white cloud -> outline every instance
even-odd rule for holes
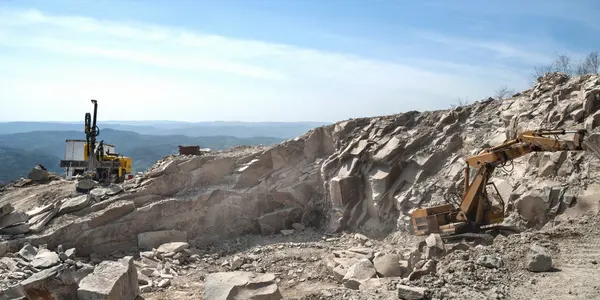
[[[306,120],[333,121],[353,117],[388,114],[416,109],[423,110],[448,107],[455,97],[468,95],[470,99],[482,98],[492,93],[493,89],[504,84],[517,85],[525,82],[521,74],[506,68],[489,69],[446,63],[442,66],[428,58],[407,59],[405,63],[377,60],[348,54],[328,52],[288,45],[218,36],[186,29],[131,22],[114,22],[82,17],[49,15],[35,10],[22,11],[7,10],[0,12],[0,64],[0,100],[9,102],[0,113],[0,120],[35,119],[75,120],[88,109],[89,99],[98,97],[104,119],[138,119],[279,121]],[[512,47],[446,38],[447,43],[467,42],[469,46],[494,50],[507,57],[535,60],[536,54]]]
[[[543,53],[530,51],[509,43],[492,40],[481,40],[457,37],[451,37],[429,32],[421,32],[417,34],[422,38],[459,49],[464,49],[475,48],[493,53],[501,58],[513,58],[535,64],[542,64],[552,60],[552,57]]]

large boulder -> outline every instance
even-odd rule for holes
[[[37,165],[33,168],[32,168],[27,177],[33,181],[42,182],[44,182],[49,180],[49,176],[48,172],[44,167],[40,165]]]
[[[104,261],[97,265],[92,273],[83,278],[79,283],[79,287],[77,294],[79,300],[102,300],[100,299],[113,300],[121,299],[124,300],[134,300],[140,293],[137,271],[131,256],[127,256],[117,261]]]
[[[61,264],[34,274],[25,280],[20,284],[25,295],[27,295],[27,299],[77,299],[77,289],[78,287],[70,271],[66,265]]]
[[[204,296],[206,300],[240,300],[244,299],[251,300],[279,300],[283,298],[276,283],[274,274],[268,273],[265,274],[239,271],[232,272],[220,272],[208,274],[204,281]]]
[[[527,221],[527,227],[540,228],[544,225],[551,219],[566,209],[567,205],[564,200],[571,200],[565,198],[565,189],[561,186],[543,187],[541,190],[531,189],[525,192],[520,198],[515,201],[515,207],[520,216]]]
[[[20,211],[14,211],[2,217],[0,217],[0,229],[16,225],[21,223],[25,223],[29,220],[29,216],[25,213]]]
[[[549,271],[553,269],[553,265],[552,258],[549,253],[547,249],[539,245],[532,245],[529,250],[525,258],[525,268],[530,271],[535,272],[545,272]]]
[[[367,259],[362,259],[356,263],[349,268],[344,277],[342,281],[344,286],[348,288],[358,290],[361,284],[369,279],[374,277],[377,273],[375,268],[371,261]]]
[[[386,254],[373,258],[373,264],[378,274],[384,277],[402,277],[407,271],[405,267],[400,264],[400,256],[396,254]]]

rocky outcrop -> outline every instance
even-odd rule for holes
[[[302,136],[271,147],[240,147],[201,156],[171,156],[160,161],[143,174],[118,186],[93,188],[89,195],[74,195],[67,199],[57,199],[55,206],[37,209],[39,216],[12,229],[16,235],[28,232],[26,237],[18,236],[11,247],[17,249],[25,240],[37,245],[76,247],[82,255],[138,249],[140,233],[172,230],[186,232],[186,241],[194,245],[207,245],[223,239],[252,233],[271,234],[290,229],[293,224],[318,225],[327,220],[328,229],[379,228],[390,223],[404,230],[412,209],[428,205],[446,203],[444,196],[461,189],[465,157],[491,145],[499,144],[526,129],[563,127],[569,129],[584,128],[595,130],[600,123],[600,75],[570,78],[556,73],[541,78],[533,88],[505,100],[486,99],[469,105],[446,110],[406,113],[381,117],[353,119],[314,129]],[[596,158],[583,152],[532,154],[515,160],[495,172],[494,181],[509,211],[516,210],[530,227],[540,227],[569,206],[590,181],[589,174],[598,168],[591,160]]]

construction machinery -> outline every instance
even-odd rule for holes
[[[413,234],[418,235],[425,235],[433,233],[438,233],[446,239],[468,237],[475,237],[479,234],[486,234],[493,230],[511,230],[511,228],[499,225],[504,220],[505,204],[494,183],[490,181],[490,177],[496,168],[504,167],[514,159],[533,152],[581,151],[588,150],[600,157],[600,149],[597,144],[600,139],[599,135],[595,134],[586,139],[587,131],[581,130],[567,131],[563,129],[550,130],[544,129],[522,132],[514,139],[507,141],[500,145],[485,149],[478,154],[466,158],[466,166],[464,170],[464,189],[461,195],[454,198],[446,197],[447,204],[426,208],[416,209],[412,214],[410,227]],[[573,140],[560,139],[559,135],[573,134]],[[471,179],[471,168],[475,169],[475,176]]]
[[[103,139],[97,144],[97,138],[100,134],[100,130],[97,125],[97,109],[98,105],[97,100],[91,100],[94,106],[93,117],[89,112],[85,114],[85,133],[86,137],[83,149],[83,160],[61,160],[60,164],[62,168],[85,168],[84,176],[89,180],[97,181],[104,184],[113,183],[118,183],[123,182],[132,169],[132,159],[115,153],[111,153],[105,145]],[[89,186],[93,186],[91,183]]]

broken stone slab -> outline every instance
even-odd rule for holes
[[[52,251],[45,249],[39,249],[35,257],[31,262],[31,266],[38,269],[43,268],[49,268],[58,264],[59,264],[60,260],[58,254]]]
[[[170,230],[163,230],[159,231],[146,232],[138,234],[138,247],[141,249],[150,249],[157,248],[163,244],[171,242],[188,242],[188,236],[186,231]]]
[[[77,294],[79,300],[119,299],[126,300],[134,300],[140,293],[136,268],[134,264],[133,257],[127,256],[117,261],[104,261],[97,265],[92,273],[83,278],[80,282]]]
[[[277,300],[284,299],[276,283],[275,275],[271,273],[258,273],[239,271],[223,272],[211,273],[207,275],[204,281],[204,299],[211,300],[247,299],[250,300]]]
[[[36,233],[41,232],[46,224],[55,217],[58,211],[58,207],[54,204],[51,209],[43,213],[36,215],[30,218],[28,222],[30,232]]]
[[[525,266],[529,271],[536,272],[545,272],[553,270],[553,265],[552,258],[549,253],[547,249],[541,246],[537,245],[531,245],[530,249],[525,258]]]
[[[22,289],[29,299],[77,299],[77,284],[66,265],[61,264],[34,274],[22,282],[21,283]]]
[[[97,187],[95,188],[89,192],[90,197],[95,201],[97,202],[101,202],[104,198],[108,197],[107,193],[109,192],[109,189],[102,187]]]
[[[113,184],[109,186],[107,191],[106,194],[108,196],[113,196],[118,194],[122,192],[123,190],[124,189],[120,186],[122,185]]]
[[[165,162],[163,162],[159,167],[150,171],[147,175],[148,178],[154,178],[160,176],[164,174],[168,174],[176,172],[178,170],[177,161],[173,160]]]
[[[343,285],[347,288],[358,290],[360,285],[360,284],[364,282],[370,278],[373,278],[376,274],[376,270],[370,260],[366,259],[361,259],[360,261],[350,267],[346,273],[342,281]]]
[[[0,207],[0,219],[6,215],[7,215],[13,212],[14,210],[14,208],[11,203],[7,203],[1,206]]]
[[[18,235],[23,234],[29,232],[29,225],[26,223],[23,223],[19,224],[1,229],[0,230],[0,235]]]
[[[14,211],[0,218],[0,229],[27,222],[29,218],[27,214],[23,212],[19,211]]]
[[[52,209],[55,205],[54,203],[52,203],[38,207],[35,208],[26,212],[26,213],[30,218],[37,215],[41,214],[48,211]]]
[[[21,257],[27,261],[31,261],[34,260],[38,252],[38,251],[35,247],[30,244],[26,244],[20,249],[18,253]]]
[[[76,248],[70,248],[65,251],[65,253],[66,257],[70,259],[73,259],[75,255],[76,251]]]
[[[146,285],[152,283],[152,280],[147,276],[140,272],[138,272],[138,283],[141,285]]]
[[[415,287],[403,285],[397,285],[398,291],[398,298],[404,300],[416,300],[425,299],[427,296],[429,291],[427,288],[419,287]]]
[[[64,200],[58,212],[59,215],[61,215],[73,212],[78,211],[88,206],[91,200],[91,195],[87,194],[83,194],[85,195],[82,195]]]
[[[117,202],[111,203],[108,207],[101,211],[94,214],[89,221],[88,225],[92,228],[98,227],[106,224],[112,221],[122,217],[135,210],[135,206],[133,202],[129,201],[124,201],[122,202]]]
[[[166,243],[161,245],[157,248],[157,252],[162,253],[175,253],[183,251],[185,249],[189,248],[189,244],[186,242],[173,242],[169,243]]]

